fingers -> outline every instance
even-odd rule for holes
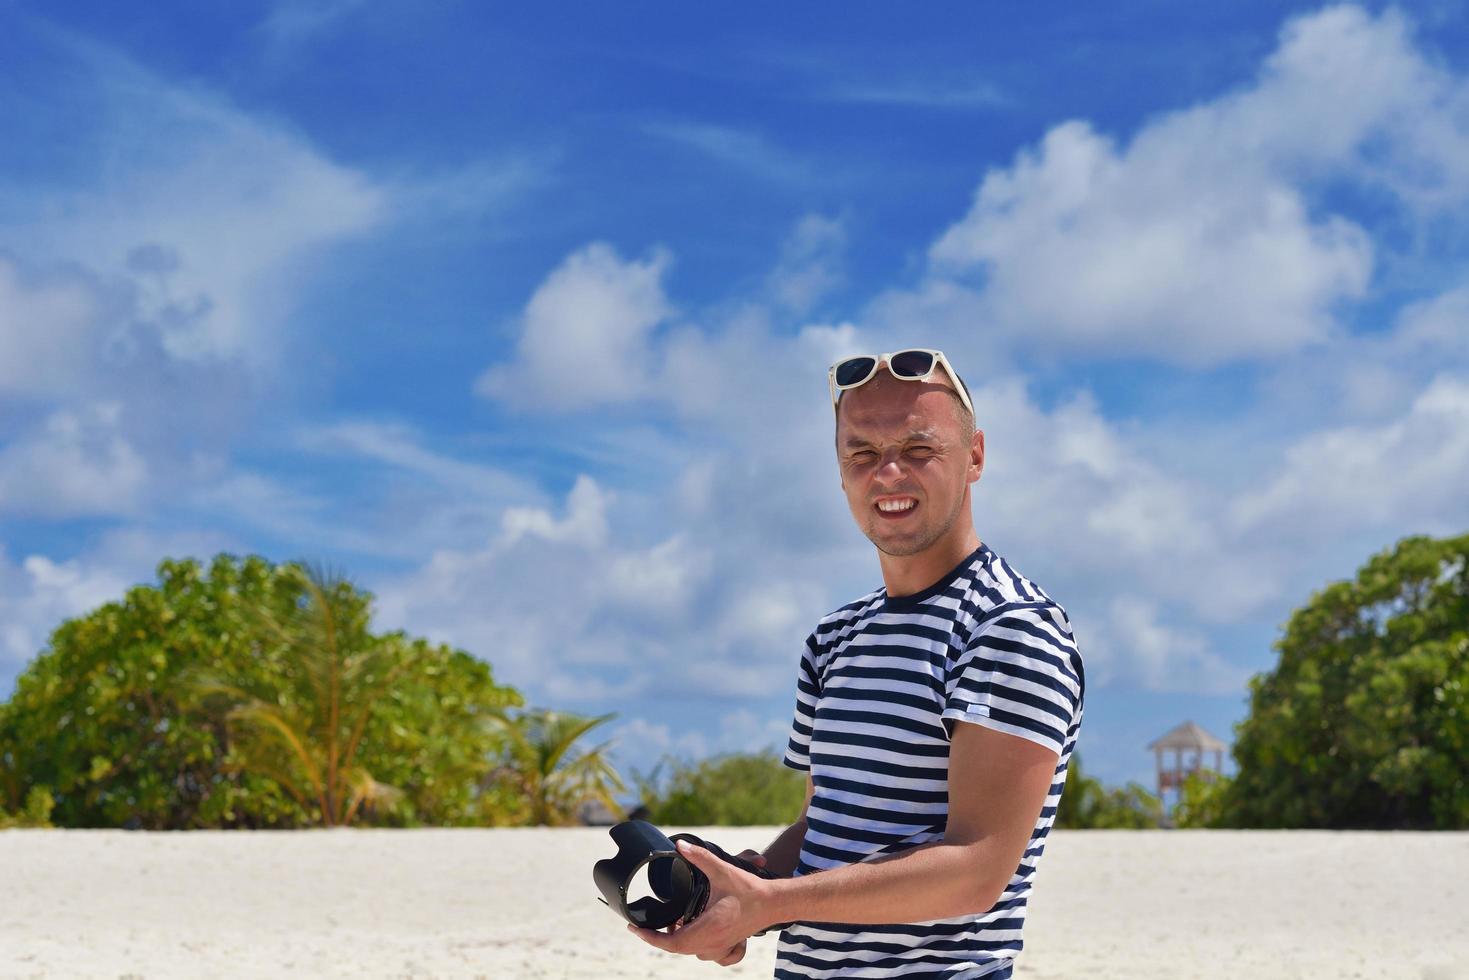
[[[702,917],[691,922],[678,924],[667,927],[666,933],[654,929],[642,928],[629,924],[628,931],[634,933],[651,945],[663,951],[682,954],[689,953],[709,945],[709,923]]]
[[[707,850],[685,841],[678,841],[677,846],[679,854],[710,877],[721,877],[726,870],[734,871],[733,867]]]
[[[729,949],[724,956],[717,960],[718,965],[725,967],[733,966],[742,960],[746,951],[746,941],[742,941]]]
[[[685,841],[679,841],[677,845],[680,855],[715,881],[728,881],[730,877],[745,875],[744,871],[727,862],[711,851]]]
[[[746,941],[743,940],[721,952],[696,952],[702,944],[696,939],[691,940],[686,930],[682,929],[666,934],[655,930],[629,925],[627,930],[637,935],[650,945],[666,952],[682,954],[693,954],[703,961],[711,961],[727,967],[741,962],[746,952]]]
[[[744,849],[737,856],[741,859],[749,862],[760,868],[765,868],[767,861],[765,855],[758,851],[751,849]]]
[[[653,929],[643,929],[629,923],[628,931],[633,933],[644,941],[658,949],[673,953],[674,935],[661,933]]]

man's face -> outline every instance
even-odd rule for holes
[[[940,371],[924,382],[894,380],[884,366],[869,383],[843,393],[838,414],[837,449],[842,485],[858,526],[880,551],[897,557],[921,553],[941,539],[952,527],[968,503],[967,486],[979,478],[983,463],[983,433],[977,431],[972,442],[964,437],[949,380]]]

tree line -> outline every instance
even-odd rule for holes
[[[630,789],[608,759],[609,744],[584,744],[612,715],[588,717],[526,706],[519,691],[495,681],[490,665],[466,652],[396,632],[375,635],[369,628],[371,597],[343,578],[307,566],[220,555],[205,569],[192,560],[162,562],[158,581],[59,626],[0,706],[0,827],[24,825],[158,829],[335,826],[487,826],[572,823],[590,800],[621,817],[617,796]],[[1445,539],[1413,536],[1370,558],[1353,579],[1330,584],[1292,614],[1275,646],[1278,662],[1249,682],[1249,715],[1235,727],[1235,776],[1187,780],[1173,822],[1183,827],[1469,828],[1469,535]],[[804,778],[769,751],[663,763],[634,782],[646,816],[667,825],[778,824],[794,818],[804,797]],[[1059,827],[1154,827],[1165,819],[1161,801],[1138,783],[1110,789],[1085,772],[1074,755],[1056,819]]]
[[[302,565],[220,555],[205,569],[193,560],[164,560],[156,584],[133,587],[123,598],[62,624],[17,680],[12,696],[0,706],[0,824],[163,829],[335,826],[456,826],[570,822],[582,802],[597,798],[612,806],[625,786],[607,759],[607,745],[585,748],[581,739],[611,716],[590,719],[525,706],[519,691],[495,681],[490,665],[466,652],[396,632],[376,634],[369,629],[371,597],[341,576]]]

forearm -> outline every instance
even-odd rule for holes
[[[799,857],[806,831],[806,821],[804,816],[781,832],[776,838],[763,852],[766,859],[766,869],[787,878],[793,874],[799,862]]]
[[[1005,856],[996,842],[988,838],[965,844],[942,842],[922,845],[889,857],[767,883],[761,917],[771,924],[794,921],[866,924],[916,922],[985,912],[996,902],[1015,867],[1001,868]]]

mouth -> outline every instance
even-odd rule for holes
[[[873,506],[879,517],[885,520],[900,520],[914,513],[918,505],[917,499],[910,496],[895,495],[895,496],[881,498],[875,501]]]

